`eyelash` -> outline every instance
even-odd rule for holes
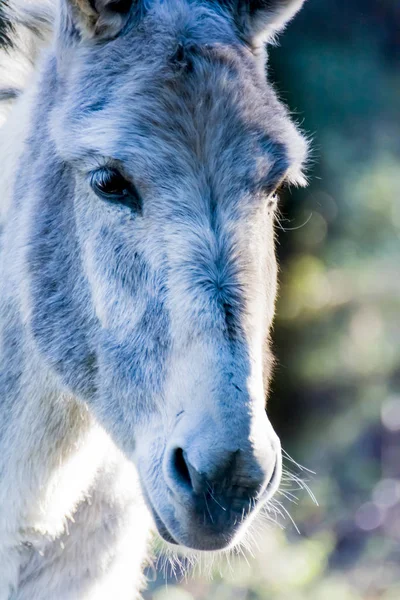
[[[137,212],[141,213],[142,209],[142,202],[138,191],[132,182],[128,181],[115,167],[102,167],[92,172],[90,178],[90,184],[92,189],[99,198],[106,201],[123,205]]]

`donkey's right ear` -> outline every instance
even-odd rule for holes
[[[272,42],[278,33],[285,28],[286,25],[301,8],[305,0],[224,0],[231,8],[235,20],[245,38],[252,43],[267,42]]]
[[[109,39],[116,37],[124,27],[128,20],[137,3],[137,0],[61,0],[61,25],[67,35],[84,38]]]

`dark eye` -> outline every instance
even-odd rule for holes
[[[279,198],[280,193],[281,193],[286,189],[287,185],[287,181],[283,179],[279,182],[272,185],[270,183],[262,187],[263,195],[267,198],[274,198],[275,200]]]
[[[129,181],[115,168],[110,168],[104,167],[95,171],[91,175],[90,184],[93,190],[99,198],[112,202],[122,204],[136,211],[141,212],[141,199],[134,185]]]
[[[286,180],[282,180],[279,184],[275,189],[274,192],[274,196],[278,196],[286,190],[288,186],[288,182]]]

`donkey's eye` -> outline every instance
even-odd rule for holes
[[[287,186],[287,180],[283,180],[278,183],[278,184],[274,186],[268,185],[264,186],[263,191],[264,196],[268,198],[275,199],[275,200],[279,199],[279,195],[285,190]]]
[[[99,198],[105,200],[122,204],[136,211],[141,211],[141,199],[134,185],[130,182],[116,169],[104,167],[95,171],[91,175],[90,184],[93,190]]]
[[[285,191],[288,185],[287,181],[286,180],[282,180],[274,191],[274,196],[279,196],[279,194]]]

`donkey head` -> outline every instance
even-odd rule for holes
[[[284,181],[303,184],[301,169],[307,146],[265,79],[263,47],[298,9],[303,0],[137,0],[62,0],[49,111],[52,152],[59,166],[52,168],[52,208],[42,206],[40,216],[54,208],[54,190],[63,201],[54,218],[58,232],[58,255],[65,249],[65,261],[58,261],[51,278],[60,280],[57,293],[66,296],[64,316],[49,306],[45,318],[61,331],[53,340],[47,327],[43,348],[68,387],[83,398],[122,450],[137,464],[144,495],[163,539],[200,550],[216,550],[232,545],[251,518],[278,488],[281,471],[281,447],[264,409],[272,360],[269,350],[269,331],[273,317],[276,286],[273,221],[277,187]],[[40,244],[52,243],[47,230],[41,231]],[[40,293],[41,311],[49,293],[48,288]],[[59,357],[60,336],[69,350]],[[43,329],[38,316],[36,330],[39,340]],[[51,256],[42,251],[40,265]]]

